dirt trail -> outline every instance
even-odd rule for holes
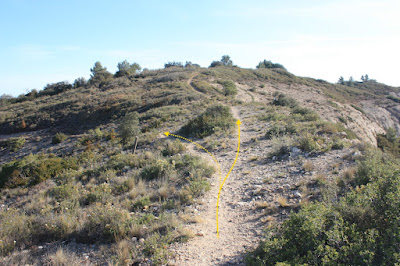
[[[243,253],[247,248],[254,247],[257,243],[261,234],[262,227],[259,223],[259,213],[254,212],[252,199],[248,194],[248,187],[253,185],[259,183],[259,180],[251,180],[257,178],[243,174],[244,169],[249,162],[249,151],[248,146],[251,141],[251,137],[257,132],[248,130],[247,124],[242,121],[241,130],[241,151],[235,167],[229,176],[223,188],[221,193],[219,213],[219,238],[217,238],[216,231],[216,206],[217,196],[219,188],[218,175],[214,175],[213,185],[211,189],[198,205],[193,205],[191,210],[194,216],[202,216],[203,222],[188,226],[195,233],[204,236],[198,236],[186,243],[173,246],[172,250],[176,255],[175,261],[171,261],[171,265],[243,265]],[[224,179],[236,156],[237,144],[237,133],[232,136],[231,143],[232,148],[230,152],[223,151],[213,153],[221,165],[222,175]],[[240,114],[240,107],[234,107],[232,111],[236,119],[243,120]],[[203,154],[201,155],[211,160],[210,156]]]

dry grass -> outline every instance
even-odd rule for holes
[[[328,181],[327,177],[323,174],[320,173],[316,175],[313,180],[316,185],[319,186],[323,186],[327,184],[328,182]]]
[[[310,172],[314,170],[314,166],[311,161],[308,160],[304,162],[303,166],[303,170],[307,172]]]
[[[354,167],[350,167],[352,168],[348,168],[344,171],[343,176],[343,178],[346,180],[352,180],[354,177],[357,171],[358,170]]]
[[[267,177],[263,179],[262,182],[266,184],[270,184],[274,181],[273,180],[271,177]]]
[[[256,208],[259,209],[264,209],[269,207],[270,205],[268,202],[264,201],[256,201],[255,204]]]
[[[132,199],[134,199],[138,196],[142,196],[147,194],[147,185],[145,181],[141,179],[139,179],[135,185],[129,193],[129,197]]]
[[[117,264],[120,265],[132,265],[132,242],[131,244],[128,240],[124,239],[124,240],[119,241],[114,248],[117,255]]]
[[[257,156],[251,156],[249,159],[249,161],[256,161],[260,158]]]
[[[56,252],[47,256],[48,264],[48,265],[57,266],[61,266],[78,265],[79,263],[79,261],[77,257],[72,253],[63,249],[62,247],[59,247]]]
[[[278,196],[277,199],[278,200],[276,200],[280,207],[285,207],[289,206],[289,204],[286,197],[282,196]]]

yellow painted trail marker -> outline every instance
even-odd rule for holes
[[[199,144],[191,140],[181,136],[172,134],[168,132],[165,132],[164,135],[169,136],[171,136],[179,138],[190,142],[196,145],[200,148],[207,152],[214,160],[218,168],[219,174],[220,177],[219,178],[221,183],[222,177],[222,175],[220,166],[218,162],[214,156],[205,148]]]
[[[227,179],[235,165],[237,161],[239,155],[240,145],[240,126],[241,122],[239,119],[236,123],[238,126],[238,144],[236,156],[234,162],[229,171],[225,177],[223,181],[222,180],[222,175],[220,166],[218,162],[214,156],[205,148],[199,144],[193,141],[181,136],[172,134],[168,132],[165,132],[164,135],[168,136],[172,136],[178,138],[188,141],[196,145],[200,148],[207,152],[214,160],[217,165],[220,177],[220,185],[217,199],[216,212],[216,218],[217,236],[219,239],[219,221],[218,219],[219,201],[222,188]]]
[[[216,214],[216,220],[217,234],[217,238],[219,238],[219,220],[218,215],[219,205],[219,201],[222,188],[225,182],[230,174],[236,163],[239,155],[240,145],[240,125],[241,123],[239,119],[236,124],[238,125],[238,144],[236,156],[234,162],[225,178],[220,186],[217,199]]]

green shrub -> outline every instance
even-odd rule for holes
[[[108,202],[110,200],[111,196],[112,189],[110,185],[107,183],[102,183],[104,184],[97,185],[94,187],[90,188],[89,192],[88,193],[83,200],[83,203],[87,205],[97,202],[104,204]]]
[[[211,93],[219,91],[216,88],[207,82],[205,81],[193,81],[191,85],[199,91],[205,93]]]
[[[137,112],[133,112],[125,115],[119,127],[119,132],[122,139],[123,143],[127,144],[133,140],[140,133],[139,120],[139,115]]]
[[[389,95],[388,94],[387,98],[397,103],[400,103],[400,98],[395,96]]]
[[[172,172],[172,167],[170,163],[167,161],[163,159],[158,159],[156,160],[150,164],[144,167],[141,172],[141,176],[143,179],[150,180],[157,179],[165,177],[167,177],[171,170]]]
[[[225,97],[226,96],[232,96],[236,95],[238,91],[236,85],[231,81],[219,81],[219,83],[223,86],[224,90]]]
[[[85,242],[94,243],[101,240],[103,242],[114,242],[118,240],[122,239],[128,235],[130,226],[135,222],[130,216],[128,211],[120,209],[110,204],[106,205],[95,205],[88,210],[87,220],[84,224],[82,229],[78,237],[80,241]]]
[[[49,196],[53,198],[58,201],[62,201],[65,200],[70,199],[78,195],[78,188],[70,184],[65,184],[53,188],[48,191],[47,194]]]
[[[15,152],[21,149],[25,143],[26,141],[26,139],[22,137],[17,137],[19,138],[12,138],[8,140],[6,145],[9,147],[12,152]]]
[[[176,139],[177,140],[171,141],[167,141],[167,145],[166,146],[162,151],[162,155],[165,156],[172,156],[181,152],[185,151],[185,146],[181,141]]]
[[[5,187],[10,188],[27,185],[34,185],[51,178],[53,178],[60,174],[64,171],[70,169],[78,170],[78,165],[75,158],[68,157],[64,158],[52,156],[40,155],[30,155],[19,160],[13,161],[4,165],[3,166],[0,173],[0,189]]]
[[[270,139],[274,137],[280,137],[280,136],[296,134],[298,131],[298,126],[295,124],[291,122],[287,123],[274,123],[270,129],[269,129],[265,135],[266,139]]]
[[[66,140],[67,139],[67,135],[66,135],[63,133],[58,132],[58,133],[55,134],[52,139],[52,144],[58,144]]]
[[[117,170],[118,171],[122,170],[126,167],[130,168],[141,167],[145,164],[145,158],[140,157],[136,155],[130,154],[118,154],[110,157],[110,159],[106,164],[106,168],[111,169]]]
[[[317,142],[315,140],[312,135],[308,134],[301,136],[298,140],[298,147],[302,150],[306,152],[313,152],[319,150],[319,146]]]
[[[297,107],[298,105],[297,101],[291,97],[286,95],[282,93],[274,93],[274,98],[272,104],[280,106],[287,106],[293,108]]]
[[[149,206],[151,203],[150,198],[147,196],[143,196],[145,197],[142,197],[136,200],[134,204],[133,205],[133,210],[143,209],[145,206]]]
[[[258,69],[263,68],[278,69],[276,68],[285,69],[284,66],[278,63],[272,63],[272,62],[268,60],[266,60],[259,62],[259,64],[255,67]]]
[[[32,219],[23,212],[14,208],[8,208],[1,211],[0,214],[0,219],[1,223],[0,230],[0,256],[6,256],[11,252],[17,247],[22,247],[26,244],[29,244],[31,241],[31,233],[32,229],[31,225]]]
[[[181,129],[180,133],[186,136],[194,136],[200,138],[208,136],[218,131],[225,131],[231,128],[236,124],[228,106],[217,105],[209,108],[203,113],[194,119],[190,121]]]
[[[276,225],[267,229],[267,234],[256,250],[249,254],[246,259],[247,265],[279,265],[283,263],[289,265],[395,265],[399,263],[400,238],[397,234],[400,230],[400,183],[399,160],[383,154],[375,149],[368,149],[364,158],[360,161],[355,179],[353,181],[351,173],[343,185],[353,187],[340,197],[338,197],[337,188],[329,189],[323,198],[323,202],[304,205],[298,213],[292,213],[289,218],[280,225]],[[332,187],[332,183],[327,183],[324,188],[328,186]]]

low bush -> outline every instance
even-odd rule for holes
[[[273,105],[282,106],[287,106],[293,108],[297,107],[298,105],[297,101],[291,97],[286,95],[282,93],[274,93],[274,98],[272,103]]]
[[[173,141],[167,141],[167,143],[165,147],[162,151],[162,155],[165,156],[172,156],[174,155],[182,152],[185,151],[185,145],[179,140],[175,140]]]
[[[332,195],[323,197],[323,202],[306,204],[302,207],[298,213],[292,213],[289,218],[280,225],[273,226],[267,229],[266,236],[255,251],[249,253],[246,259],[247,265],[397,265],[400,261],[399,257],[400,243],[397,233],[400,229],[400,186],[399,161],[376,150],[369,150],[359,165],[354,182],[353,180],[354,170],[341,186],[353,186],[345,192],[339,199],[336,191],[328,192]]]
[[[194,119],[190,121],[181,129],[180,133],[186,136],[192,136],[196,137],[201,138],[208,136],[218,131],[225,131],[231,128],[235,125],[235,121],[228,106],[217,105],[209,108],[203,113]]]
[[[224,90],[225,97],[226,96],[232,96],[236,95],[238,91],[236,85],[231,81],[219,81],[219,83],[223,86]]]
[[[132,219],[127,210],[122,210],[117,207],[110,204],[105,205],[95,205],[89,209],[86,222],[83,224],[83,228],[79,234],[79,240],[82,242],[94,243],[100,240],[103,242],[114,242],[118,240],[122,239],[128,235],[131,225],[136,221]]]
[[[70,169],[78,169],[77,159],[69,157],[64,158],[45,155],[29,155],[22,159],[13,161],[9,163],[4,164],[0,173],[0,188],[13,188],[26,185],[34,185],[51,178],[53,178],[60,174],[64,171]]]
[[[66,135],[63,133],[59,133],[61,132],[57,133],[53,136],[52,140],[52,144],[58,144],[66,140],[67,139],[67,135]]]
[[[205,81],[193,81],[192,84],[193,87],[199,91],[205,93],[214,93],[218,91],[217,88],[216,88],[207,82]]]
[[[167,177],[171,170],[172,172],[173,170],[171,165],[167,160],[161,159],[157,159],[150,164],[146,165],[141,172],[141,177],[146,180],[161,179],[159,178]]]
[[[4,142],[3,146],[8,147],[13,152],[15,152],[21,149],[24,145],[26,141],[26,139],[22,137],[17,137],[19,138],[12,138]]]
[[[280,136],[296,134],[298,131],[298,126],[295,124],[291,122],[287,123],[285,122],[281,122],[277,123],[274,123],[264,136],[268,139],[270,139],[274,137],[280,137]]]

